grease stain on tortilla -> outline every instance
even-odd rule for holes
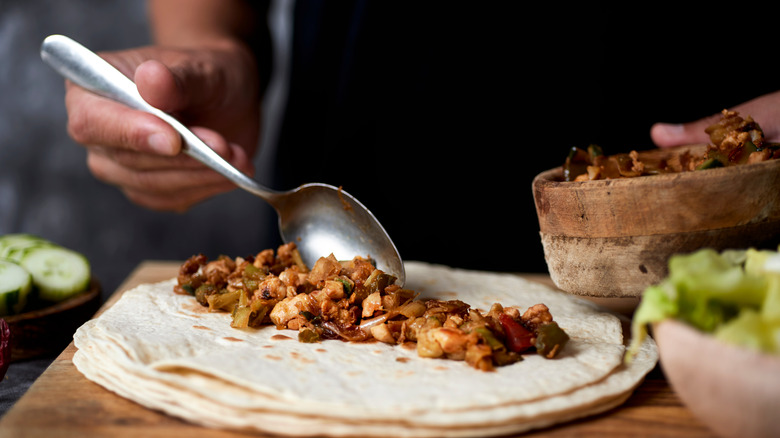
[[[296,352],[291,352],[290,355],[294,360],[304,363],[314,363],[315,361],[307,357],[301,355],[300,353]]]
[[[315,350],[316,352],[323,353],[327,352],[327,350],[322,348],[319,348]]]
[[[449,291],[440,291],[435,294],[441,297],[441,299],[450,299],[453,297],[457,297],[458,293],[457,292]],[[445,297],[449,297],[450,298],[445,298]]]
[[[408,363],[411,359],[407,357],[399,357],[395,359],[397,362],[404,363]]]
[[[226,337],[222,338],[228,341],[235,342],[243,342],[243,340],[238,338],[232,337]]]
[[[421,282],[423,283],[421,284],[431,286],[437,284],[438,282],[439,281],[435,278],[427,278]],[[420,287],[421,286],[416,287],[419,289]]]
[[[205,326],[199,325],[194,325],[193,328],[203,330],[211,330],[211,328]]]
[[[439,371],[445,371],[449,370],[449,368],[444,366],[437,366],[432,369]]]
[[[274,348],[274,346],[266,344],[265,346],[264,344],[261,348],[269,349],[270,348]]]
[[[191,301],[185,301],[182,305],[182,309],[194,313],[208,313],[208,308],[200,305],[197,301],[193,300]]]
[[[294,339],[290,337],[285,335],[279,334],[278,334],[271,336],[271,338],[270,339],[274,341],[292,340]]]
[[[277,361],[281,361],[282,359],[282,357],[273,355],[266,355],[265,357],[268,359]]]

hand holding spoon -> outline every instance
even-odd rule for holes
[[[310,267],[321,257],[332,253],[339,259],[351,259],[355,256],[370,256],[376,263],[378,268],[396,277],[399,286],[405,283],[405,270],[397,249],[384,229],[371,212],[352,196],[340,189],[326,184],[310,183],[288,191],[275,191],[261,185],[238,170],[217,154],[180,122],[166,113],[150,105],[141,97],[132,81],[96,54],[69,38],[61,35],[51,35],[45,39],[41,47],[41,58],[64,77],[91,92],[116,101],[135,109],[153,114],[168,123],[181,135],[184,142],[184,152],[223,175],[241,188],[263,199],[276,209],[279,217],[279,229],[284,242],[295,242],[305,263]]]

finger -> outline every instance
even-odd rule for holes
[[[223,133],[230,141],[243,145],[246,150],[252,152],[256,146],[259,126],[259,93],[257,76],[253,74],[253,59],[239,50],[216,49],[195,51],[181,50],[169,50],[156,53],[154,58],[148,58],[134,70],[133,77],[140,94],[148,103],[174,116],[187,125],[206,126]]]
[[[650,134],[653,141],[658,147],[668,147],[709,142],[709,136],[704,130],[718,120],[721,115],[717,114],[696,121],[682,124],[658,123],[654,124],[651,128]]]
[[[208,168],[202,167],[194,169],[172,169],[139,171],[121,166],[114,161],[97,154],[90,154],[87,158],[87,163],[90,170],[97,179],[109,184],[136,191],[168,195],[195,188],[203,188],[215,185],[233,185],[223,176]]]
[[[184,100],[185,91],[183,86],[166,66],[157,60],[148,60],[138,66],[135,71],[134,79],[141,95],[149,104],[167,112],[171,112],[186,107]]]
[[[751,116],[761,127],[767,140],[772,141],[780,141],[780,91],[761,96],[739,105],[735,106],[734,110],[740,113],[744,117]]]
[[[154,115],[135,110],[117,102],[96,95],[68,82],[66,96],[66,104],[68,115],[68,134],[77,142],[83,144],[94,144],[142,152],[162,154],[170,156],[178,154],[181,149],[181,138],[172,127]]]
[[[174,156],[164,156],[156,154],[147,153],[98,145],[86,145],[89,154],[97,154],[103,156],[105,159],[113,161],[123,167],[139,171],[158,170],[187,169],[192,169],[203,168],[203,164],[185,154],[181,154]]]
[[[191,131],[219,155],[227,161],[231,165],[249,176],[254,175],[254,167],[245,149],[236,143],[228,143],[226,139],[219,133],[210,129],[199,127],[192,127]]]
[[[138,171],[203,169],[207,166],[195,159],[187,155],[182,154],[172,157],[137,152],[128,150],[98,146],[87,146],[88,153],[100,155],[106,159],[113,161],[120,166]],[[252,177],[254,173],[254,168],[252,164],[248,159],[243,149],[236,146],[231,146],[231,154],[234,158],[232,165],[242,172]]]
[[[87,145],[88,153],[99,154],[125,168],[141,171],[148,170],[160,170],[193,169],[204,168],[203,164],[186,154],[181,154],[172,157],[112,147],[107,147],[100,145]],[[193,128],[193,132],[207,143],[211,149],[227,161],[240,169],[244,173],[251,174],[254,170],[243,151],[236,145],[228,145],[219,134],[204,128]]]
[[[139,65],[135,72],[134,78],[141,96],[150,104],[167,112],[176,112],[187,109],[196,108],[211,108],[224,92],[225,85],[221,75],[216,67],[208,62],[194,62],[191,57],[179,57],[168,65],[156,60],[149,60]]]
[[[167,167],[162,167],[155,169],[137,169],[125,166],[108,155],[93,152],[87,155],[87,163],[90,170],[96,178],[106,183],[133,190],[159,194],[172,193],[199,187],[205,187],[217,184],[233,185],[226,177],[203,165],[199,164],[185,168]],[[232,146],[235,158],[231,164],[251,176],[253,172],[251,163],[240,147]]]

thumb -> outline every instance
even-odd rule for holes
[[[195,111],[202,108],[208,108],[216,96],[220,95],[221,91],[216,84],[218,83],[216,69],[206,66],[200,62],[193,62],[188,58],[167,65],[157,60],[148,60],[140,64],[136,69],[134,79],[140,94],[149,104],[169,113]]]
[[[705,131],[706,128],[719,120],[721,114],[717,114],[692,122],[680,124],[662,123],[657,123],[652,126],[650,132],[653,142],[660,147],[668,147],[709,142],[709,136]]]

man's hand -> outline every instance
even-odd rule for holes
[[[720,113],[692,122],[681,124],[656,123],[651,129],[651,136],[655,144],[660,147],[667,147],[690,144],[709,143],[709,136],[704,132],[705,128],[718,121],[722,115]],[[780,141],[780,90],[757,98],[736,106],[731,109],[739,112],[742,117],[751,116],[761,127],[767,140],[772,141]]]
[[[224,43],[201,49],[167,49],[152,47],[100,54],[135,82],[142,97],[152,105],[175,116],[220,155],[240,170],[251,175],[253,171],[251,159],[257,147],[260,125],[260,87],[254,56],[240,45]],[[87,147],[89,168],[96,178],[119,187],[129,199],[142,206],[153,209],[182,211],[209,197],[236,188],[227,179],[180,152],[182,147],[181,139],[174,129],[156,117],[93,94],[71,83],[67,83],[66,104],[68,115],[68,132],[74,140]]]

